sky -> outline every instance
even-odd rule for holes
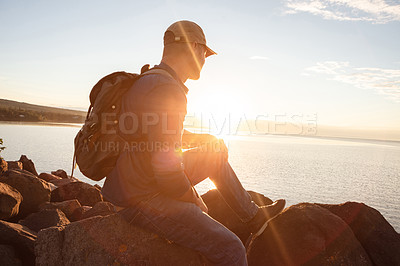
[[[0,1],[0,98],[38,104],[86,110],[89,105],[89,93],[93,85],[104,75],[121,70],[138,73],[143,64],[157,65],[161,60],[164,32],[169,25],[178,20],[190,20],[199,24],[205,32],[208,45],[219,54],[207,59],[199,80],[186,82],[189,89],[188,100],[188,113],[194,116],[209,114],[222,117],[228,116],[253,118],[262,117],[273,121],[278,116],[290,119],[295,116],[302,121],[313,116],[319,125],[337,126],[364,129],[400,130],[400,1],[367,0],[259,1],[90,1]]]

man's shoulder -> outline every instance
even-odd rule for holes
[[[143,76],[138,79],[133,85],[129,92],[134,94],[138,93],[144,96],[144,97],[149,96],[154,96],[159,95],[160,97],[164,97],[168,96],[175,97],[179,95],[186,98],[186,94],[184,90],[178,81],[176,81],[173,77],[168,74],[164,75],[159,73],[150,73]]]
[[[164,74],[160,73],[151,73],[144,75],[137,80],[134,85],[134,86],[139,87],[144,86],[148,87],[165,86],[169,86],[167,85],[174,86],[179,86],[178,82],[170,75],[167,73]]]
[[[165,76],[160,74],[149,74],[141,77],[137,80],[127,92],[123,100],[125,108],[135,108],[140,105],[142,107],[147,104],[152,104],[156,103],[160,105],[165,104],[170,101],[181,104],[185,104],[187,100],[186,95],[180,86],[180,84],[172,77]]]

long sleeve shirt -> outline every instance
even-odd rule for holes
[[[129,143],[129,149],[124,148],[120,155],[114,168],[106,178],[102,191],[105,198],[115,204],[121,206],[127,206],[148,198],[157,193],[163,193],[174,198],[182,196],[191,186],[189,181],[185,174],[182,162],[182,155],[181,148],[184,118],[186,114],[187,100],[186,96],[188,89],[178,78],[175,72],[167,65],[163,63],[155,67],[168,71],[169,75],[157,74],[143,75],[127,92],[122,101],[120,123],[121,136]]]

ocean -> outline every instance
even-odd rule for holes
[[[378,210],[387,219],[397,232],[400,232],[400,143],[368,140],[357,140],[275,135],[251,135],[247,136],[231,136],[223,138],[229,149],[229,161],[245,188],[261,193],[273,200],[285,197],[288,206],[302,202],[309,202],[335,204],[351,201],[362,202]],[[27,155],[35,164],[38,173],[63,169],[71,173],[73,150],[73,140],[80,127],[76,125],[11,123],[1,122],[0,127],[0,137],[4,142],[5,150],[1,152],[1,156],[7,160],[18,160],[21,154]],[[208,179],[195,187],[201,195],[215,186]],[[74,175],[81,180],[93,184],[97,183],[88,179],[77,169]],[[102,185],[102,180],[97,184]]]

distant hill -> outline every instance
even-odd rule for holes
[[[74,123],[83,123],[86,116],[86,112],[82,111],[59,108],[37,105],[9,100],[4,99],[0,99],[0,121],[9,121],[44,122]]]

